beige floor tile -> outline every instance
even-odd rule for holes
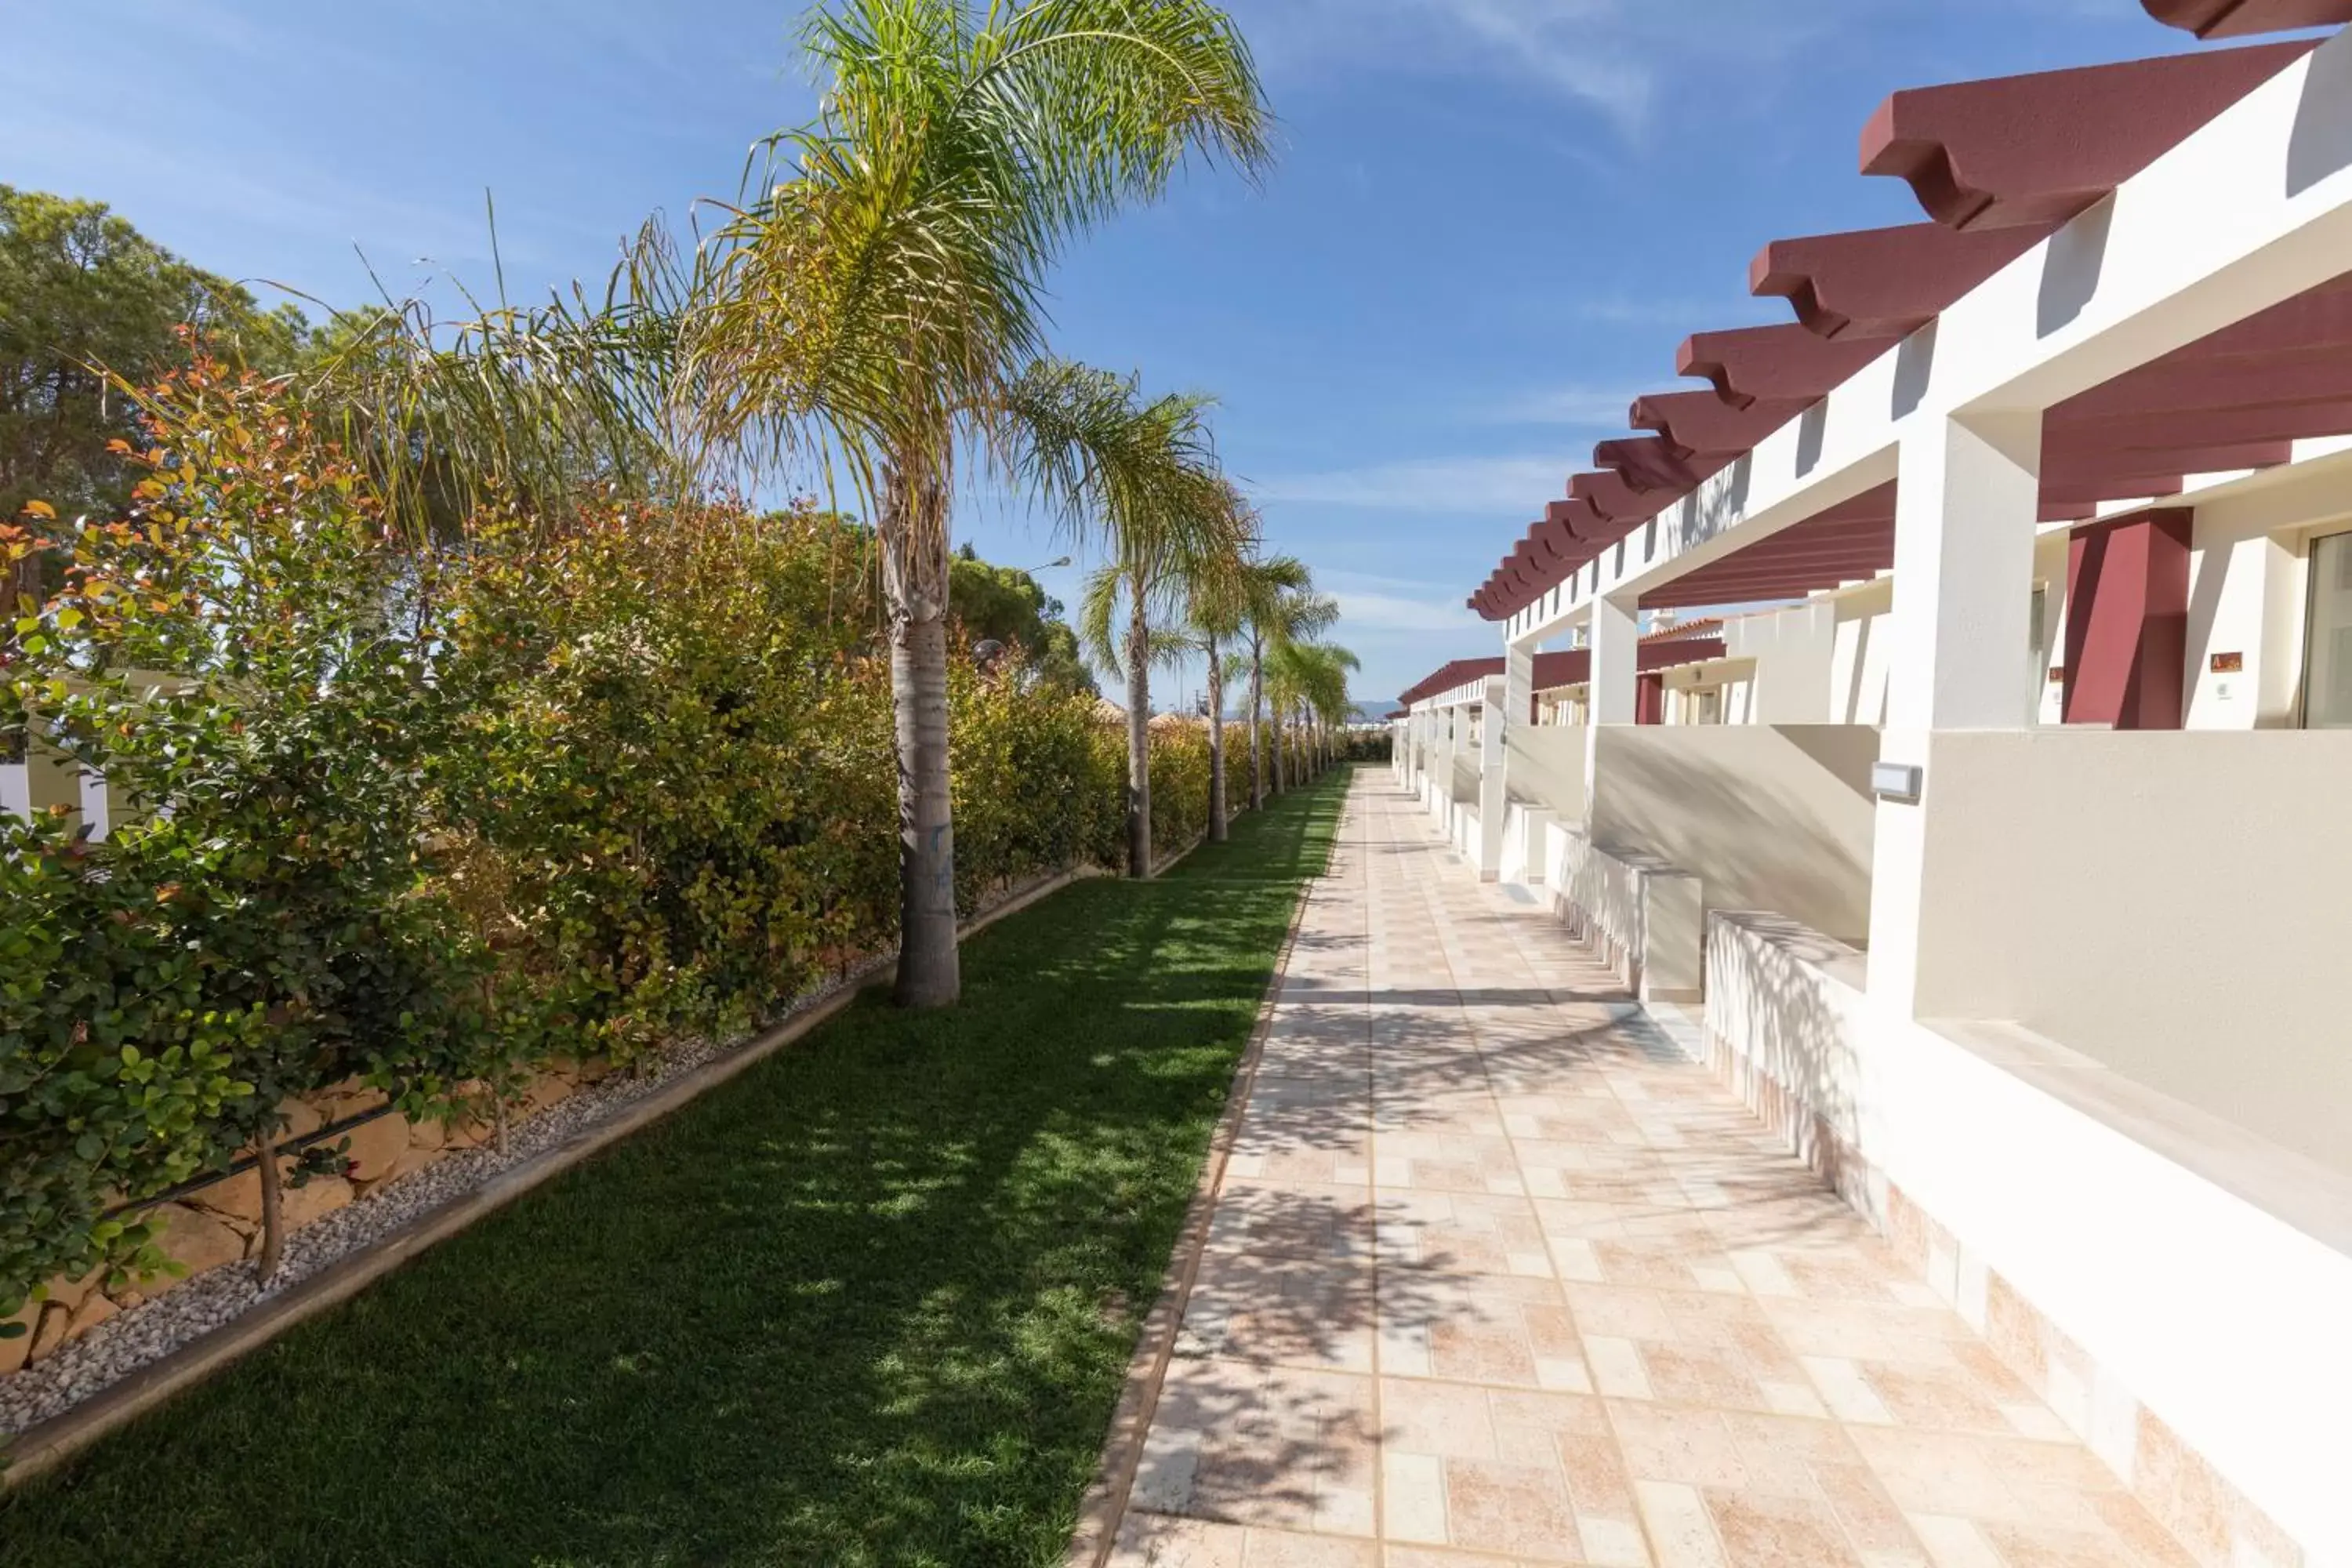
[[[1177,1346],[1177,1354],[1370,1373],[1374,1365],[1373,1275],[1368,1265],[1355,1261],[1284,1253],[1230,1250],[1204,1255],[1186,1310]]]
[[[1382,1463],[1384,1491],[1381,1533],[1383,1540],[1444,1544],[1448,1539],[1443,1458],[1432,1453],[1402,1451],[1392,1445],[1385,1453]]]
[[[1780,1493],[1717,1490],[1702,1494],[1729,1568],[1863,1568],[1861,1557],[1825,1501]]]
[[[1654,1397],[1652,1384],[1636,1341],[1589,1334],[1584,1341],[1586,1357],[1598,1392],[1613,1399],[1647,1400]]]
[[[1618,1567],[2187,1568],[2191,1559],[1941,1300],[1702,1067],[1675,1058],[1601,965],[1546,913],[1478,884],[1406,803],[1369,775],[1352,795],[1332,874],[1314,888],[1287,971],[1112,1561],[1117,1568],[1514,1568],[1577,1563]]]
[[[1743,1461],[1741,1447],[1724,1413],[1709,1409],[1648,1403],[1612,1401],[1608,1409],[1629,1474],[1637,1482],[1655,1481],[1707,1489],[1739,1489],[1750,1485],[1749,1468]]]
[[[1496,1459],[1498,1452],[1487,1391],[1482,1387],[1451,1383],[1388,1379],[1381,1384],[1382,1440],[1389,1452],[1451,1458]]]
[[[1372,1203],[1367,1188],[1307,1183],[1280,1184],[1228,1176],[1209,1229],[1208,1247],[1211,1251],[1360,1261],[1370,1258],[1374,1233]]]
[[[1638,1484],[1638,1494],[1652,1549],[1662,1568],[1728,1568],[1720,1540],[1700,1493],[1695,1488],[1665,1482],[1645,1481]]]
[[[1246,1531],[1238,1527],[1137,1510],[1127,1514],[1108,1568],[1243,1568]]]
[[[1445,1466],[1449,1542],[1456,1546],[1547,1562],[1574,1563],[1581,1554],[1580,1540],[1559,1471],[1552,1466],[1511,1466],[1480,1460],[1448,1460]]]
[[[2006,1568],[1998,1553],[1971,1522],[1963,1518],[1915,1513],[1909,1521],[1927,1548],[1935,1568]]]
[[[1387,1546],[1381,1560],[1383,1568],[1538,1568],[1537,1560],[1502,1557],[1486,1553],[1470,1553],[1441,1548],[1412,1545]],[[1548,1562],[1541,1568],[1553,1568]]]

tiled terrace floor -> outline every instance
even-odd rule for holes
[[[1970,1331],[1702,1068],[1675,1054],[1547,915],[1477,881],[1382,771],[1361,774],[1330,876],[1315,886],[1113,1561],[1120,1568],[1468,1568],[1540,1563],[2020,1568],[2189,1562],[2105,1468]]]

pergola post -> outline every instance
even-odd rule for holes
[[[2182,726],[2194,510],[2188,508],[2158,508],[2126,518],[2079,526],[2070,534],[2061,721],[2069,724],[2105,724],[2126,730],[2177,730]]]
[[[1522,713],[1528,696],[1523,691],[1514,704],[1510,679],[1491,678],[1484,683],[1480,748],[1480,794],[1477,868],[1482,881],[1499,879],[1507,805],[1506,747],[1507,729],[1515,715]]]
[[[1593,600],[1590,627],[1591,658],[1587,698],[1585,793],[1588,813],[1598,797],[1598,772],[1602,726],[1633,724],[1637,720],[1639,638],[1638,610],[1631,600],[1602,597]]]
[[[1451,814],[1451,792],[1457,742],[1455,729],[1459,717],[1452,706],[1440,705],[1432,715],[1437,731],[1432,752],[1430,777],[1426,785],[1426,803],[1442,826],[1446,825]]]
[[[1916,1015],[1923,910],[1931,893],[1926,853],[1929,814],[1937,808],[1929,763],[1931,735],[1937,731],[2014,730],[2028,727],[2032,702],[2031,595],[2039,512],[2042,416],[2039,410],[2007,410],[1996,414],[1948,416],[1902,438],[1886,729],[1882,736],[1874,841],[1868,990],[1874,1004],[1906,1018]]]
[[[1532,723],[1536,721],[1533,693],[1536,646],[1529,643],[1507,645],[1506,660],[1507,710],[1512,723]]]

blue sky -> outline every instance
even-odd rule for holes
[[[1304,556],[1343,601],[1366,698],[1386,698],[1449,658],[1493,653],[1496,639],[1461,603],[1641,391],[1672,386],[1672,351],[1688,331],[1786,319],[1745,294],[1746,261],[1770,237],[1919,219],[1905,186],[1853,174],[1861,125],[1893,88],[2163,52],[2190,45],[2120,0],[1235,0],[1282,118],[1282,163],[1260,191],[1207,174],[1087,243],[1053,283],[1060,347],[1074,356],[1217,395],[1225,458],[1261,499],[1272,543]],[[618,237],[656,208],[681,218],[698,198],[731,195],[756,138],[808,115],[814,97],[790,51],[794,0],[79,0],[60,6],[0,0],[11,104],[0,129],[0,181],[101,199],[199,265],[349,304],[373,292],[354,247],[402,294],[448,273],[488,286],[484,189],[493,191],[510,289],[603,276]],[[980,497],[961,527],[990,558],[1027,566],[1064,553],[1045,529]],[[1076,571],[1043,574],[1075,600]]]

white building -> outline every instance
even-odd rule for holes
[[[1607,443],[1471,601],[1500,632],[1499,658],[1445,669],[1410,695],[1395,764],[1483,876],[1525,883],[1617,959],[1629,987],[1700,1039],[1717,1068],[1903,1250],[2204,1562],[2352,1563],[2352,37],[2340,35],[1895,94],[1863,134],[1864,171],[1907,179],[1931,222],[1773,244],[1750,267],[1752,289],[1790,299],[1796,324],[1692,336],[1676,368],[1706,384],[1635,403],[1636,437]],[[2352,20],[2345,0],[2145,0],[2159,20],[2231,34]],[[1726,617],[1706,657],[1660,666],[1643,617],[1715,609]],[[1538,650],[1574,645],[1588,668],[1548,687]]]

